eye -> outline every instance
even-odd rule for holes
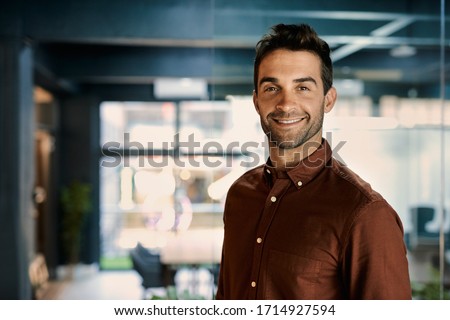
[[[310,89],[308,87],[304,86],[301,86],[297,87],[297,90],[302,91],[310,91]]]
[[[278,88],[274,86],[268,86],[270,87],[266,87],[264,90],[264,92],[273,92],[278,91]]]

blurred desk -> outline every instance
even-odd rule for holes
[[[215,290],[214,285],[216,284],[221,257],[223,238],[223,228],[217,229],[197,229],[179,232],[169,238],[166,245],[161,248],[160,253],[160,258],[165,270],[165,281],[174,283],[179,291],[186,289],[193,295],[202,295],[208,297],[212,297]]]
[[[189,230],[177,233],[168,239],[167,244],[161,248],[160,254],[162,263],[168,265],[189,265],[216,264],[220,263],[223,239],[223,228],[215,228],[213,229],[207,229]]]

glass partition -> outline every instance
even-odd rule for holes
[[[134,251],[138,245],[158,257],[162,267],[160,274],[161,282],[152,284],[148,294],[167,297],[168,289],[175,288],[177,297],[186,298],[213,298],[217,281],[223,237],[223,212],[225,197],[231,183],[247,170],[265,160],[262,135],[254,130],[244,130],[235,126],[243,121],[256,129],[258,120],[255,114],[241,107],[243,99],[236,97],[221,101],[186,101],[155,103],[108,102],[102,105],[102,145],[103,157],[100,164],[101,182],[101,227],[102,251],[101,268],[106,269],[135,269]],[[155,292],[155,287],[167,288]]]
[[[447,94],[445,52],[448,36],[445,13],[438,3],[401,1],[393,3],[390,12],[381,11],[375,3],[353,3],[349,1],[336,1],[330,6],[312,2],[211,0],[213,28],[211,43],[213,59],[208,98],[149,102],[110,102],[102,104],[101,177],[101,267],[105,269],[130,269],[135,267],[132,254],[140,245],[159,259],[157,278],[149,287],[163,290],[150,292],[149,297],[190,299],[195,298],[213,299],[216,288],[223,233],[223,212],[225,197],[229,187],[244,172],[265,162],[268,156],[265,138],[252,102],[254,48],[258,40],[276,23],[309,23],[331,45],[338,99],[334,110],[325,116],[324,135],[334,150],[334,155],[365,179],[384,196],[398,213],[403,223],[414,299],[440,299],[449,297],[450,277],[450,225],[449,158],[450,99]]]
[[[239,97],[243,102],[240,107],[250,114],[255,113],[252,101],[254,47],[261,36],[277,23],[308,23],[331,45],[334,68],[335,85],[338,91],[338,99],[334,110],[325,116],[324,135],[332,145],[336,156],[365,179],[390,202],[401,218],[404,229],[414,299],[450,299],[450,228],[449,155],[450,101],[448,96],[447,67],[449,28],[447,23],[448,9],[443,1],[428,5],[420,1],[399,1],[388,13],[370,3],[332,2],[340,7],[337,11],[318,3],[296,3],[288,1],[256,4],[215,0],[214,21],[214,39],[217,46],[215,50],[213,96],[218,100]],[[243,132],[256,129],[244,121],[236,125]],[[249,137],[257,142],[261,138]]]

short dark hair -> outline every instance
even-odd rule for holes
[[[324,88],[324,93],[325,95],[332,86],[333,80],[333,68],[330,53],[330,49],[327,43],[319,37],[313,28],[305,24],[292,25],[279,24],[271,27],[272,33],[267,34],[256,44],[256,55],[254,63],[254,88],[257,93],[258,82],[259,67],[263,59],[270,53],[278,49],[286,49],[294,51],[307,51],[317,55],[321,61],[321,76]]]

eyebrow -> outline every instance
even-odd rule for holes
[[[313,78],[308,76],[309,77],[305,77],[294,79],[293,82],[296,83],[311,82],[317,85],[317,81]],[[279,82],[277,78],[271,77],[264,77],[259,81],[259,85],[261,85],[264,83],[268,82],[277,83]]]

